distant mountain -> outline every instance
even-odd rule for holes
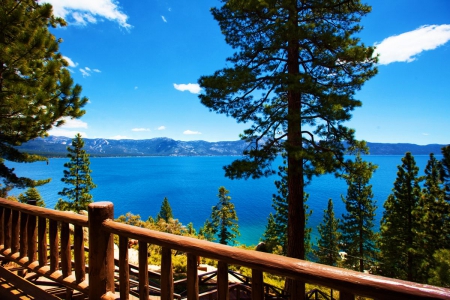
[[[243,150],[247,147],[247,143],[243,141],[216,142],[196,141],[178,141],[167,138],[156,138],[144,140],[135,140],[125,139],[121,140],[107,139],[89,139],[84,139],[85,144],[84,149],[92,156],[101,156],[105,157],[110,156],[224,156],[241,155]],[[38,138],[30,141],[17,148],[28,153],[40,154],[44,156],[67,156],[67,148],[71,143],[72,138],[51,136],[46,138]]]
[[[92,156],[101,156],[105,157],[112,156],[230,156],[241,155],[243,151],[249,145],[245,142],[240,140],[236,141],[207,142],[205,141],[178,141],[167,138],[154,138],[145,140],[132,140],[126,139],[122,140],[104,139],[84,139],[85,143],[85,150]],[[51,136],[46,138],[38,138],[20,146],[19,149],[26,152],[52,157],[65,157],[67,154],[67,148],[70,144],[72,139],[67,137],[61,137]],[[429,155],[430,153],[441,154],[441,148],[446,145],[433,144],[424,146],[404,143],[398,144],[372,143],[368,143],[371,155],[403,155],[408,151],[415,155]]]

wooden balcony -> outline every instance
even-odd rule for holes
[[[263,282],[263,272],[284,276],[298,281],[311,283],[331,288],[340,291],[340,299],[355,299],[356,295],[379,299],[450,299],[450,289],[436,287],[371,275],[266,253],[241,249],[187,237],[183,237],[122,224],[113,220],[113,204],[109,202],[94,203],[89,206],[88,217],[14,202],[0,198],[0,253],[5,259],[15,263],[29,271],[67,288],[65,299],[70,299],[74,291],[91,300],[110,299],[131,299],[130,291],[136,291],[138,299],[148,299],[152,289],[149,283],[147,244],[162,246],[161,270],[158,290],[161,299],[185,298],[190,299],[203,299],[198,289],[203,277],[198,274],[197,261],[199,256],[218,260],[218,265],[214,295],[210,294],[210,299],[230,299],[236,285],[229,282],[228,264],[239,265],[252,269],[252,277],[238,289],[252,299],[276,299]],[[185,281],[186,289],[185,295],[175,294],[172,264],[172,249],[187,254],[187,277]],[[130,279],[133,271],[128,262],[128,239],[136,239],[139,244],[139,267],[136,274],[137,280]],[[113,236],[119,236],[119,259],[115,264]],[[84,232],[87,228],[89,235],[88,243],[83,240]],[[69,224],[73,225],[73,231],[69,230]],[[88,256],[87,265],[84,257]],[[89,249],[88,255],[84,249]]]

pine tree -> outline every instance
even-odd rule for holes
[[[419,170],[411,153],[409,151],[402,159],[402,165],[398,167],[397,177],[394,183],[393,193],[388,198],[384,204],[384,212],[381,221],[380,232],[381,234],[380,247],[382,258],[382,275],[411,281],[417,281],[420,262],[417,255],[417,250],[419,246],[417,238],[417,232],[419,228],[419,222],[413,212],[417,209],[421,195],[421,190],[419,185],[421,178],[417,176]]]
[[[287,255],[287,237],[288,215],[288,197],[287,174],[286,162],[284,159],[282,167],[280,165],[278,174],[281,179],[274,181],[277,189],[277,194],[274,194],[272,199],[273,203],[272,206],[275,210],[275,214],[270,213],[265,231],[263,235],[264,241],[269,252],[278,252],[276,254]],[[310,237],[312,228],[305,227],[305,250],[308,254],[311,250]],[[306,203],[308,199],[309,195],[304,192],[304,198],[305,222],[308,223],[308,220],[312,213],[312,211],[308,211],[309,207]],[[277,251],[280,247],[281,252]],[[283,156],[285,158],[284,153]]]
[[[221,244],[236,244],[235,238],[240,234],[238,228],[238,218],[235,209],[234,205],[231,201],[231,197],[227,195],[230,192],[223,187],[223,186],[219,188],[219,193],[218,195],[219,201],[216,205],[212,207],[212,212],[210,217],[211,221],[207,220],[202,231],[202,235],[206,236],[210,235],[216,236]]]
[[[4,161],[23,162],[33,162],[46,159],[40,156],[23,153],[15,147],[37,137],[44,137],[53,126],[59,126],[63,124],[63,117],[79,118],[85,113],[81,108],[87,103],[88,99],[84,97],[80,99],[81,89],[79,85],[73,85],[73,81],[67,68],[68,63],[58,51],[59,45],[62,41],[50,33],[49,27],[66,26],[65,20],[52,16],[52,5],[33,0],[16,1],[12,0],[2,0],[0,7],[0,79],[0,116],[0,146],[1,150],[0,163],[0,175],[3,181],[0,191],[0,196],[5,197],[11,188],[22,188],[33,187],[47,183],[50,180],[34,180],[24,177],[18,177],[12,168],[5,167]]]
[[[158,214],[156,219],[157,221],[162,218],[163,219],[167,222],[170,220],[168,219],[173,219],[172,209],[168,200],[167,197],[164,197],[159,214]]]
[[[339,227],[339,219],[335,218],[333,204],[332,199],[329,199],[327,208],[328,209],[324,210],[323,222],[318,226],[318,230],[320,238],[317,241],[317,248],[314,252],[318,259],[317,262],[323,264],[333,266],[337,266],[340,262],[341,258],[339,254],[341,237],[341,233],[338,231]]]
[[[22,193],[18,196],[18,200],[22,203],[28,203],[29,200],[34,200],[36,201],[36,205],[40,207],[45,207],[45,203],[41,196],[39,192],[36,188],[28,188],[24,195]]]
[[[425,169],[425,181],[421,196],[417,207],[413,212],[419,223],[419,226],[416,232],[419,246],[417,252],[420,258],[421,265],[417,280],[423,283],[427,283],[429,275],[431,269],[435,267],[434,263],[433,254],[440,249],[450,249],[450,223],[447,222],[450,220],[450,203],[445,201],[445,191],[442,185],[441,179],[442,163],[435,158],[434,153],[430,153],[430,158]]]
[[[442,148],[442,151],[443,157],[441,161],[442,168],[441,169],[441,175],[440,173],[442,184],[443,182],[445,193],[445,200],[450,203],[450,145],[447,146]]]
[[[340,225],[340,230],[342,233],[342,241],[344,249],[347,253],[347,258],[344,263],[348,267],[362,272],[371,266],[376,254],[376,235],[373,229],[374,225],[375,212],[377,207],[373,198],[372,186],[368,184],[377,166],[369,162],[363,161],[361,157],[361,150],[357,150],[356,156],[354,161],[349,161],[347,165],[347,172],[342,176],[347,183],[348,188],[346,197],[341,196],[346,208],[346,214],[342,214],[342,221]]]
[[[231,116],[239,122],[248,122],[252,124],[240,137],[252,145],[243,153],[244,157],[225,167],[226,176],[233,178],[256,178],[272,174],[271,164],[280,152],[286,151],[288,164],[288,256],[305,259],[305,211],[303,206],[304,188],[304,179],[327,172],[332,172],[338,167],[344,152],[343,140],[353,144],[354,132],[341,124],[350,119],[352,110],[362,103],[353,97],[366,80],[375,75],[373,48],[364,46],[356,36],[361,30],[360,19],[370,11],[370,7],[357,1],[339,4],[335,0],[303,1],[284,0],[280,1],[222,0],[223,7],[212,9],[212,14],[218,22],[226,41],[237,52],[227,60],[227,67],[216,72],[211,76],[203,76],[198,81],[204,92],[200,95],[201,102],[211,110]],[[304,286],[296,284],[294,290],[287,290],[296,299],[304,295]]]
[[[435,252],[433,256],[434,262],[434,268],[430,269],[428,283],[433,285],[445,287],[450,289],[450,249],[442,249]]]
[[[68,202],[60,198],[55,208],[61,210],[69,210],[77,212],[81,210],[87,210],[88,205],[93,202],[90,191],[97,186],[93,182],[90,173],[91,173],[89,156],[83,148],[84,146],[84,142],[80,134],[77,134],[73,140],[72,138],[72,147],[67,147],[69,162],[65,163],[64,166],[68,170],[64,170],[64,177],[60,180],[72,187],[65,187],[62,191],[57,194],[67,197],[69,200]]]

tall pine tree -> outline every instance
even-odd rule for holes
[[[425,181],[421,196],[417,207],[413,212],[419,223],[416,233],[419,245],[417,253],[420,261],[420,269],[417,281],[427,284],[429,275],[431,269],[435,267],[435,261],[432,254],[441,249],[450,249],[450,217],[450,203],[445,201],[445,191],[441,181],[442,166],[441,162],[437,160],[432,152],[425,169]]]
[[[374,225],[375,212],[377,207],[373,198],[372,186],[368,184],[377,166],[369,162],[363,161],[360,150],[357,150],[356,156],[354,160],[347,163],[347,171],[342,176],[347,183],[348,187],[347,194],[345,198],[341,196],[346,208],[346,213],[342,215],[342,221],[340,227],[342,234],[342,241],[344,249],[348,254],[345,264],[348,267],[362,272],[372,266],[376,253],[376,242],[377,237],[373,229]]]
[[[231,116],[239,122],[251,122],[251,127],[243,132],[241,139],[252,143],[242,158],[225,167],[226,176],[233,178],[256,178],[274,173],[270,165],[280,152],[286,151],[288,164],[288,236],[287,256],[305,259],[305,232],[306,220],[303,202],[305,177],[331,172],[338,168],[344,152],[343,140],[353,144],[354,132],[342,124],[350,119],[352,110],[362,104],[354,96],[364,83],[377,73],[374,65],[373,48],[364,46],[356,36],[361,31],[360,18],[370,12],[370,7],[357,0],[341,3],[334,0],[310,0],[306,1],[282,0],[257,1],[253,0],[222,0],[222,7],[212,9],[212,14],[218,22],[226,41],[237,52],[227,60],[227,67],[214,73],[214,75],[201,77],[199,82],[204,91],[200,96],[201,102],[211,110]],[[292,297],[297,298],[304,296],[304,284],[291,284],[288,290]]]
[[[81,210],[87,210],[88,205],[93,202],[90,191],[97,186],[92,182],[89,156],[83,148],[84,146],[84,142],[80,134],[77,134],[73,140],[72,138],[72,145],[68,147],[67,146],[69,162],[65,163],[63,167],[68,168],[64,172],[64,177],[60,180],[71,187],[65,187],[62,191],[57,194],[67,197],[69,201],[59,199],[55,208],[61,210],[69,210],[77,212]]]
[[[441,161],[442,168],[441,169],[441,180],[444,186],[445,194],[445,199],[449,204],[450,202],[450,145],[448,145],[444,147],[443,146],[442,151],[443,157]]]
[[[329,199],[327,208],[328,209],[324,210],[323,221],[318,227],[318,232],[320,237],[317,241],[317,249],[313,251],[318,260],[316,261],[319,263],[328,265],[333,266],[337,266],[339,262],[340,264],[341,258],[339,254],[341,238],[341,234],[338,230],[340,220],[335,217],[332,199]]]
[[[411,153],[408,151],[402,159],[402,165],[398,167],[397,177],[394,183],[394,187],[392,193],[384,203],[384,212],[381,221],[380,231],[381,235],[380,240],[380,247],[382,258],[382,275],[411,281],[417,281],[420,262],[418,259],[417,250],[419,246],[417,238],[417,232],[420,228],[419,221],[413,212],[417,209],[421,195],[421,189],[419,185],[421,178],[417,176],[419,170]]]
[[[234,205],[231,201],[231,197],[227,195],[230,192],[223,187],[219,187],[219,193],[218,195],[219,201],[216,205],[212,207],[212,212],[210,217],[211,221],[207,220],[205,223],[202,233],[205,237],[212,236],[217,237],[217,238],[221,244],[236,244],[236,237],[240,235],[238,227],[238,218],[235,209]],[[210,240],[213,238],[209,238]]]
[[[4,163],[5,161],[22,162],[32,162],[46,159],[44,157],[23,153],[15,147],[37,137],[44,137],[53,126],[61,126],[64,122],[64,117],[79,118],[85,113],[81,108],[87,103],[88,99],[80,96],[82,88],[78,85],[74,85],[70,73],[67,69],[68,63],[59,52],[59,45],[62,41],[50,33],[49,27],[66,26],[64,19],[53,17],[51,5],[40,1],[30,0],[17,1],[13,0],[2,0],[0,7],[0,131],[0,176],[3,182],[0,186],[0,196],[5,197],[11,188],[24,188],[38,186],[46,183],[50,180],[33,180],[29,178],[17,176],[12,168],[8,168]]]

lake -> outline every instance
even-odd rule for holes
[[[115,217],[130,212],[140,215],[143,220],[158,214],[163,198],[167,197],[172,208],[174,217],[186,225],[191,221],[198,230],[211,214],[211,207],[217,203],[218,187],[223,186],[230,191],[229,195],[236,208],[241,235],[238,240],[241,244],[254,245],[258,243],[265,229],[269,213],[273,212],[272,203],[272,196],[276,191],[274,182],[279,177],[275,176],[260,179],[232,180],[224,177],[223,166],[232,162],[237,157],[122,157],[118,158],[91,158],[92,179],[98,187],[91,192],[95,201],[110,201],[114,203]],[[333,199],[336,217],[340,217],[346,211],[340,195],[345,195],[347,187],[344,180],[336,179],[333,174],[314,178],[306,190],[310,195],[307,205],[314,211],[307,225],[313,228],[312,239],[314,243],[317,237],[317,227],[323,218],[323,211],[326,207],[329,198]],[[18,175],[38,179],[53,178],[50,183],[38,188],[48,208],[53,208],[59,197],[57,193],[66,186],[60,180],[63,176],[63,164],[68,160],[64,158],[51,158],[48,162],[38,162],[30,164],[22,164],[7,162],[7,166],[15,168]],[[364,159],[376,163],[378,167],[371,181],[374,197],[378,206],[376,223],[377,231],[382,214],[382,205],[390,193],[396,176],[397,166],[401,164],[401,156],[365,156]],[[414,156],[422,175],[429,156]],[[24,190],[14,190],[9,194],[17,195]],[[274,168],[282,162],[281,158],[274,163]]]

